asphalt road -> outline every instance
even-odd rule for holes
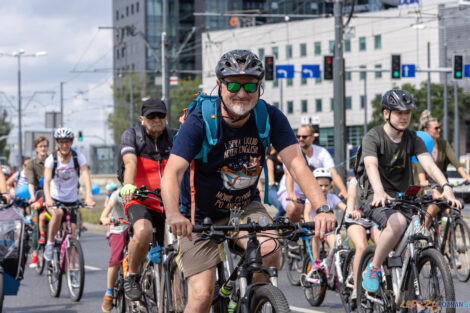
[[[84,295],[80,302],[72,302],[69,298],[67,288],[63,282],[61,296],[53,299],[49,294],[46,276],[38,276],[34,270],[27,269],[24,279],[21,283],[20,290],[17,296],[5,296],[4,313],[17,312],[25,313],[48,312],[73,313],[78,312],[101,312],[101,302],[106,286],[106,270],[109,257],[109,247],[103,234],[84,233],[81,240],[85,255],[86,273]],[[313,308],[308,304],[300,287],[294,287],[290,285],[284,272],[280,272],[279,286],[288,299],[292,312],[327,312],[331,313],[344,312],[339,296],[332,291],[328,291],[322,306]],[[470,294],[466,288],[470,288],[470,282],[462,283],[454,280],[457,301],[470,301]],[[470,312],[462,309],[456,312]]]

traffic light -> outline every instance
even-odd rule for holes
[[[333,80],[333,56],[324,56],[324,80]]]
[[[274,79],[274,57],[272,56],[265,56],[265,80],[268,81],[273,81]]]
[[[463,56],[461,55],[454,55],[454,60],[453,69],[454,79],[462,79],[463,75]]]
[[[82,131],[78,131],[78,141],[81,141],[79,142],[83,141],[83,138]]]
[[[392,55],[391,58],[391,78],[394,79],[400,79],[401,77],[401,55]]]

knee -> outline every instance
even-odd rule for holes
[[[403,214],[399,213],[394,213],[396,214],[391,215],[388,222],[389,225],[394,232],[400,233],[405,229],[407,225],[407,221]]]
[[[197,303],[198,307],[202,307],[206,305],[210,305],[211,301],[212,303],[214,289],[213,286],[210,286],[206,284],[202,284],[199,282],[195,284],[190,284],[190,295],[189,300],[193,305]]]
[[[275,249],[279,246],[272,240],[271,240],[264,242],[261,246],[261,256],[267,256],[263,258],[263,263],[268,266],[278,266],[279,261],[280,257],[280,253],[279,249]]]
[[[153,229],[151,223],[147,221],[149,223],[136,223],[133,227],[133,237],[136,241],[136,242],[144,244],[148,244],[152,241],[152,237]]]
[[[356,250],[356,254],[361,255],[362,255],[362,254],[368,246],[367,242],[365,243],[361,241],[361,242],[354,243],[355,248]]]
[[[286,207],[286,212],[288,212],[292,214],[300,214],[302,208],[301,206],[296,204],[292,202],[289,202]]]

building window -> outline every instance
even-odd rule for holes
[[[121,57],[125,57],[125,47],[122,47],[121,50]]]
[[[322,99],[317,99],[315,100],[316,112],[322,112]]]
[[[351,72],[347,71],[345,73],[345,79],[348,81],[352,80],[351,79]]]
[[[136,2],[136,12],[139,12],[139,2]]]
[[[346,39],[344,42],[344,51],[346,52],[350,52],[351,50],[351,43],[350,39]]]
[[[274,80],[273,81],[273,88],[277,88],[279,85],[279,81],[280,80],[276,79]]]
[[[132,64],[131,67],[133,73],[135,70],[135,64]]]
[[[126,6],[126,16],[129,16],[129,8],[130,7]]]
[[[131,4],[131,14],[134,14],[134,4]]]
[[[382,95],[380,94],[376,94],[375,97],[376,101],[380,104],[380,103],[382,99]]]
[[[273,102],[273,105],[277,108],[279,108],[279,102]]]
[[[352,108],[352,99],[349,95],[349,97],[345,97],[345,109],[347,110],[351,110]]]
[[[347,143],[352,145],[355,147],[359,146],[361,144],[362,138],[362,126],[349,126],[346,128],[347,136]]]
[[[287,81],[287,86],[293,86],[293,79],[292,78],[288,78]]]
[[[263,60],[264,58],[264,48],[260,48],[259,50],[258,48],[258,55],[260,60],[263,61],[265,60]]]
[[[272,47],[272,53],[275,59],[278,59],[279,55],[278,57],[278,47]]]
[[[120,55],[119,50],[118,48],[116,51],[116,58],[119,59]]]
[[[320,128],[320,139],[319,137],[320,145],[323,147],[327,149],[332,148],[334,148],[334,129],[333,127],[329,127],[327,128]]]
[[[293,112],[293,101],[287,101],[287,112],[288,114],[292,114]]]
[[[382,48],[381,41],[381,35],[375,35],[374,38],[374,45],[375,49],[380,49]]]
[[[332,54],[334,53],[335,43],[335,41],[329,41],[329,53]]]
[[[317,55],[321,55],[321,42],[315,42],[314,45],[314,54]]]
[[[306,85],[307,83],[307,79],[305,78],[301,78],[301,85]]]
[[[330,110],[333,111],[334,111],[334,98],[330,98]]]
[[[316,84],[320,84],[322,81],[322,77],[321,76],[317,78],[315,78],[315,82]]]
[[[307,113],[308,111],[308,104],[307,100],[301,100],[301,113]]]
[[[359,51],[365,51],[366,49],[366,37],[360,37],[359,40]]]
[[[300,55],[301,57],[305,57],[307,54],[307,45],[305,43],[301,43],[300,46]]]
[[[362,80],[366,79],[366,72],[361,71],[360,74],[360,79]],[[361,65],[360,68],[363,69],[361,68],[366,68],[366,67],[365,65]]]
[[[364,109],[365,105],[365,96],[363,95],[361,95],[360,98],[361,109]]]
[[[377,71],[376,73],[375,71],[375,78],[378,79],[382,78],[382,73],[381,71]],[[375,69],[382,69],[382,65],[380,64],[376,64],[375,67]]]
[[[292,45],[286,45],[286,59],[291,59],[293,54],[292,49]]]
[[[119,20],[119,12],[120,11],[116,10],[116,20]]]

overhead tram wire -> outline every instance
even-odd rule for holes
[[[74,71],[77,67],[85,55],[89,50],[91,46],[95,40],[99,32],[99,29],[95,31],[95,33],[90,41],[88,45],[85,49],[84,51],[79,58],[75,65],[73,66],[72,71]]]

